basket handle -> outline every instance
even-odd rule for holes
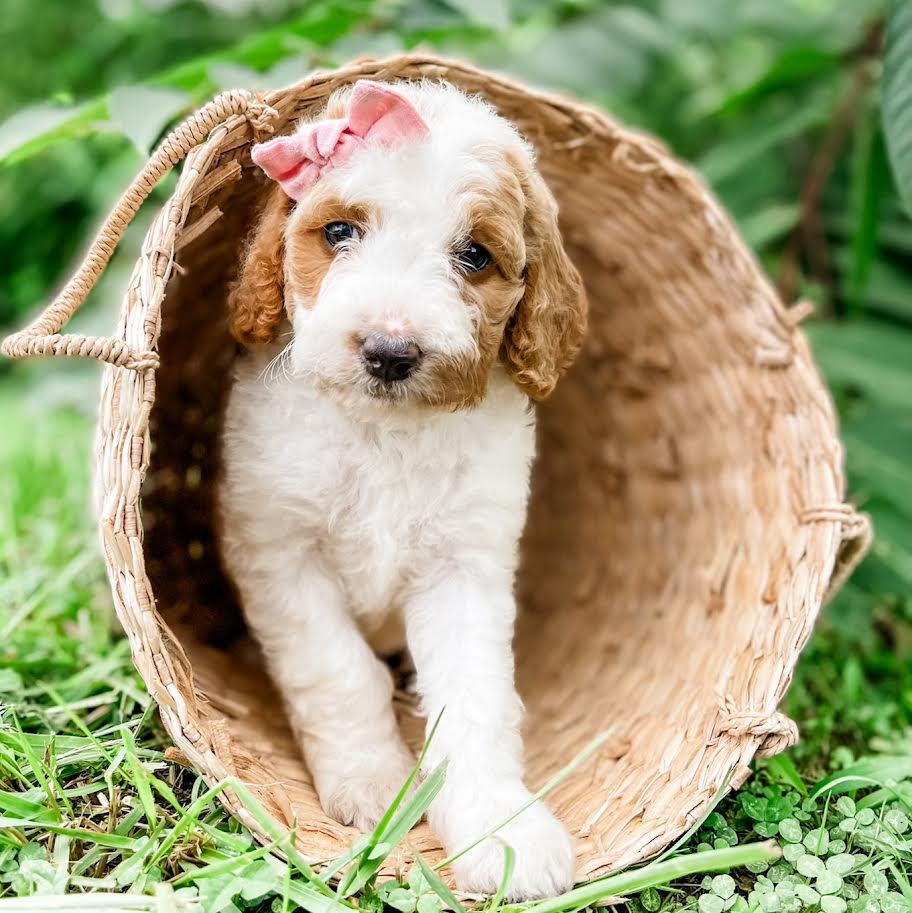
[[[20,331],[7,337],[0,346],[0,352],[13,360],[36,356],[58,356],[92,358],[117,366],[140,371],[158,366],[158,354],[154,351],[135,351],[122,339],[74,334],[60,334],[60,330],[78,310],[98,281],[124,232],[146,199],[161,179],[215,128],[232,116],[245,115],[256,131],[273,132],[269,122],[276,116],[276,111],[246,91],[229,91],[218,95],[168,134],[120,198],[106,219],[77,270],[61,291],[33,322]]]

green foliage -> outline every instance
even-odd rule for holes
[[[700,913],[721,913],[726,910],[795,913],[807,909],[824,913],[908,911],[912,906],[903,869],[908,864],[909,806],[912,789],[907,757],[905,771],[900,771],[895,761],[873,756],[842,774],[821,781],[807,796],[807,790],[791,791],[755,783],[750,790],[708,817],[701,831],[701,848],[728,846],[752,829],[758,834],[776,834],[783,854],[779,860],[748,865],[755,878],[746,884],[725,875],[702,879],[696,905]],[[893,784],[881,794],[870,792],[859,804],[846,794],[834,799],[835,792],[866,789],[883,784]],[[858,780],[863,769],[866,783]]]
[[[823,617],[797,671],[784,709],[800,723],[803,741],[785,756],[758,763],[756,775],[737,795],[723,799],[678,854],[532,907],[535,913],[563,913],[624,893],[631,913],[686,910],[701,913],[897,913],[912,910],[912,770],[912,544],[912,221],[912,5],[903,0],[635,0],[625,3],[596,0],[205,0],[7,0],[0,28],[5,51],[0,62],[0,236],[4,281],[0,287],[0,329],[17,324],[68,274],[88,235],[169,124],[223,88],[272,88],[355,56],[429,47],[593,100],[633,126],[652,131],[700,168],[787,299],[808,296],[820,304],[810,337],[841,413],[852,497],[873,516],[878,535],[873,552]],[[61,403],[92,407],[94,375],[79,371],[33,384],[34,371],[0,365],[8,376],[0,389],[0,852],[0,895],[41,910],[87,891],[108,902],[130,887],[130,909],[221,911],[362,910],[431,913],[460,905],[430,867],[420,864],[402,879],[380,883],[376,871],[442,782],[443,769],[413,793],[403,792],[380,827],[317,877],[278,829],[264,849],[220,809],[214,791],[164,755],[168,742],[112,622],[109,597],[86,508],[88,421]],[[143,226],[139,225],[111,269],[128,268]],[[231,784],[254,816],[270,821],[241,784]],[[118,284],[116,274],[97,297],[108,306]],[[343,877],[340,892],[327,889],[329,873]],[[488,907],[503,908],[503,891]]]
[[[165,760],[166,738],[130,663],[128,644],[113,634],[107,589],[85,505],[89,421],[75,413],[48,409],[34,394],[22,405],[16,388],[0,399],[0,423],[10,431],[0,443],[0,573],[0,687],[7,701],[0,716],[0,892],[41,902],[64,891],[112,893],[130,888],[145,910],[190,910],[197,901],[211,911],[294,909],[347,913],[350,903],[379,912],[384,906],[408,913],[432,913],[453,904],[445,886],[421,863],[403,881],[375,879],[379,866],[439,788],[443,773],[430,777],[415,794],[403,791],[380,826],[317,877],[302,860],[279,861],[269,849],[292,850],[286,835],[274,827],[274,844],[262,849],[215,803],[216,795],[186,770]],[[876,576],[861,576],[850,597],[831,608],[799,668],[788,708],[800,721],[806,741],[789,755],[761,763],[755,779],[715,808],[681,854],[643,869],[604,879],[532,908],[537,913],[562,913],[616,894],[635,895],[631,909],[793,913],[904,913],[912,806],[912,746],[904,734],[912,707],[912,640],[907,610],[879,611]],[[846,352],[867,351],[871,329],[832,327]],[[830,352],[843,374],[832,378],[838,391],[864,370]],[[229,783],[256,817],[270,821],[240,784]],[[779,862],[752,843],[769,838],[783,847]],[[344,887],[327,897],[323,877],[341,874]],[[855,759],[873,743],[884,753]],[[847,416],[870,385],[862,383]],[[39,408],[45,419],[36,423],[28,410]],[[874,336],[883,350],[889,337]]]
[[[912,215],[912,5],[902,0],[895,0],[889,19],[887,52],[885,59],[883,117],[892,161],[897,183],[907,211]]]
[[[10,253],[6,281],[0,295],[0,327],[13,325],[68,273],[79,244],[141,159],[116,138],[125,136],[145,152],[171,122],[222,88],[264,88],[293,81],[312,69],[365,53],[382,55],[429,43],[445,53],[461,53],[534,82],[577,93],[607,106],[630,123],[656,132],[683,156],[697,161],[789,298],[807,294],[838,314],[871,311],[912,323],[910,267],[912,227],[901,213],[894,184],[904,187],[908,60],[903,37],[909,4],[897,3],[889,20],[890,47],[882,92],[877,61],[887,12],[885,0],[774,0],[748,0],[734,4],[713,0],[642,0],[629,4],[582,0],[319,0],[300,8],[286,2],[246,2],[234,16],[217,15],[201,0],[173,0],[166,15],[136,0],[105,0],[100,9],[75,11],[60,0],[42,5],[42,29],[34,28],[25,3],[15,0],[6,28],[22,36],[13,54],[0,63],[0,76],[19,89],[0,96],[0,110],[14,111],[0,132],[0,246]],[[55,36],[62,54],[43,53],[41,67],[27,64],[18,46],[45,51]],[[72,47],[63,38],[70,29],[84,39]],[[37,71],[28,86],[22,71]]]
[[[0,599],[0,660],[8,699],[0,712],[0,897],[35,898],[35,909],[67,908],[64,893],[98,892],[98,909],[113,909],[117,893],[130,888],[131,909],[158,911],[226,911],[282,909],[334,913],[389,907],[408,913],[438,913],[445,905],[460,912],[460,902],[423,859],[403,880],[380,881],[376,873],[443,785],[445,765],[426,778],[412,792],[408,781],[373,834],[358,839],[348,852],[317,875],[243,784],[231,779],[210,790],[190,772],[164,758],[168,740],[156,722],[151,703],[131,665],[128,643],[114,635],[100,558],[91,545],[90,522],[83,504],[89,476],[83,453],[88,443],[89,421],[66,410],[51,410],[36,435],[27,410],[10,395],[0,398],[0,421],[13,431],[0,444],[0,503],[9,505],[0,528],[0,567],[5,588]],[[596,882],[563,897],[534,907],[537,913],[562,913],[620,891],[638,891],[692,875],[771,859],[778,851],[768,846],[747,845],[676,857],[639,870]],[[231,789],[274,840],[260,847],[216,802],[219,791]],[[598,741],[541,790],[546,793],[584,761]],[[338,890],[328,886],[332,875],[340,878]],[[283,851],[288,862],[279,861],[273,850]]]

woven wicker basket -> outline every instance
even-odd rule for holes
[[[797,325],[809,308],[783,308],[728,219],[697,176],[651,139],[631,132],[593,108],[537,92],[458,62],[409,55],[382,62],[361,61],[260,98],[232,91],[207,104],[164,142],[110,216],[79,272],[42,317],[3,346],[9,356],[76,355],[106,361],[98,427],[98,496],[101,532],[117,611],[131,641],[134,659],[179,750],[210,784],[233,774],[245,781],[283,828],[296,822],[303,852],[317,862],[342,852],[354,833],[324,816],[269,684],[241,627],[233,596],[221,574],[212,542],[212,480],[218,464],[217,435],[233,346],[226,329],[222,303],[263,185],[250,163],[249,144],[319,109],[333,89],[357,79],[447,79],[488,99],[535,144],[543,173],[560,202],[566,245],[586,281],[592,309],[590,334],[579,361],[540,411],[540,445],[518,589],[523,609],[516,640],[519,687],[526,705],[527,780],[535,788],[610,725],[609,743],[553,795],[553,807],[579,840],[578,876],[587,879],[654,855],[687,830],[723,785],[742,783],[753,755],[779,752],[797,739],[796,727],[776,710],[822,602],[863,553],[870,535],[867,520],[845,503],[842,455],[831,402]],[[176,190],[149,230],[112,339],[58,335],[102,271],[123,229],[160,177],[186,156]],[[411,743],[420,744],[423,724],[406,696],[400,696],[400,719]],[[410,837],[410,846],[434,856],[436,839],[423,824]],[[262,829],[229,791],[224,804],[262,839]]]

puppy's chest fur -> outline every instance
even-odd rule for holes
[[[300,379],[269,382],[261,378],[263,361],[248,355],[239,366],[226,417],[220,505],[223,517],[223,547],[232,573],[257,572],[275,548],[289,561],[318,558],[344,589],[349,609],[368,634],[378,631],[391,613],[396,613],[411,586],[455,563],[493,562],[510,570],[516,563],[516,544],[524,523],[529,471],[534,449],[534,420],[525,398],[505,376],[495,379],[484,402],[474,410],[454,413],[358,419],[342,411],[329,396]]]

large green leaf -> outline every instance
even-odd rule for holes
[[[898,434],[888,425],[882,428],[882,422],[889,422],[891,417],[889,412],[871,409],[862,420],[844,424],[842,436],[849,452],[848,465],[853,489],[857,489],[864,495],[878,494],[908,516],[912,517],[912,470],[908,464],[909,435],[901,430]]]
[[[912,515],[903,512],[889,500],[889,494],[866,499],[864,509],[872,515],[875,537],[871,555],[865,563],[864,573],[860,572],[856,580],[857,585],[881,596],[889,594],[904,595],[912,590],[912,549],[909,542],[908,532],[912,525]],[[852,461],[848,464],[850,474],[856,475]]]
[[[337,40],[355,25],[370,20],[373,8],[372,0],[323,0],[307,7],[306,12],[283,24],[246,37],[232,47],[216,53],[205,54],[153,76],[144,83],[150,87],[181,90],[189,94],[195,103],[202,103],[219,87],[210,77],[210,68],[219,63],[230,63],[260,71],[269,69],[285,58],[315,45],[322,46]],[[103,96],[86,103],[61,122],[48,123],[47,129],[28,131],[17,143],[0,143],[0,163],[12,164],[58,144],[91,131],[97,123],[106,123],[110,115],[110,96]]]
[[[912,472],[907,455],[912,451],[912,402],[909,397],[912,356],[912,331],[887,323],[869,319],[834,323],[812,324],[808,329],[814,344],[814,352],[841,407],[842,436],[847,448],[847,464],[851,497],[873,516],[876,537],[871,554],[853,579],[858,587],[877,596],[907,593],[912,585],[912,550],[907,532],[912,524]]]
[[[834,386],[851,387],[861,392],[867,400],[874,401],[893,414],[894,419],[904,412],[908,416],[912,410],[910,399],[910,369],[912,365],[912,331],[902,331],[886,323],[869,319],[849,322],[816,322],[808,325],[808,333],[814,345],[815,356],[822,367],[830,384]]]
[[[912,224],[902,212],[889,212],[890,204],[898,206],[892,194],[882,201],[884,205],[878,230],[879,244],[882,249],[904,255],[912,255]],[[852,213],[833,213],[827,217],[827,228],[835,236],[841,239],[853,238],[856,228]]]
[[[729,114],[746,110],[760,99],[782,90],[794,91],[794,87],[807,80],[832,73],[839,65],[839,56],[829,49],[807,44],[803,44],[787,48],[773,60],[769,68],[747,86],[738,89],[727,98],[718,109],[718,114]]]
[[[878,256],[875,250],[871,260],[867,263],[863,291],[865,310],[874,311],[912,326],[912,274],[882,256]],[[835,260],[840,269],[851,280],[854,268],[854,252],[848,248],[842,248],[835,251]],[[857,227],[853,247],[858,244],[858,232],[862,231],[862,227]]]
[[[883,200],[890,187],[889,172],[882,135],[872,110],[868,110],[856,126],[851,165],[851,189],[849,201],[854,227],[850,267],[847,277],[847,298],[850,310],[857,313],[863,309],[872,267],[879,248],[879,235]]]
[[[507,0],[445,0],[448,6],[459,11],[471,21],[484,26],[497,29],[506,29],[510,24],[510,12]]]
[[[912,756],[880,756],[864,758],[849,767],[828,776],[819,781],[811,792],[812,799],[822,795],[833,795],[847,793],[870,785],[882,785],[889,781],[898,781],[912,776]]]
[[[887,28],[887,47],[884,66],[883,121],[889,155],[898,189],[907,211],[912,216],[912,4],[907,0],[894,0]]]
[[[12,150],[23,145],[73,119],[75,110],[72,106],[60,106],[55,104],[41,103],[18,110],[0,125],[0,159],[2,159]]]
[[[739,224],[743,238],[752,248],[759,251],[780,240],[792,230],[797,223],[800,216],[800,207],[799,203],[783,202],[773,202],[740,219]]]
[[[756,162],[763,154],[825,123],[831,113],[829,106],[820,99],[799,108],[786,117],[776,117],[756,118],[735,136],[714,146],[696,163],[710,183],[717,183],[733,178],[743,179],[748,176],[753,179],[753,169]]]
[[[125,86],[114,89],[108,100],[109,115],[112,121],[131,141],[141,154],[147,155],[157,139],[171,120],[188,106],[188,97],[186,93],[175,89],[143,86]]]

